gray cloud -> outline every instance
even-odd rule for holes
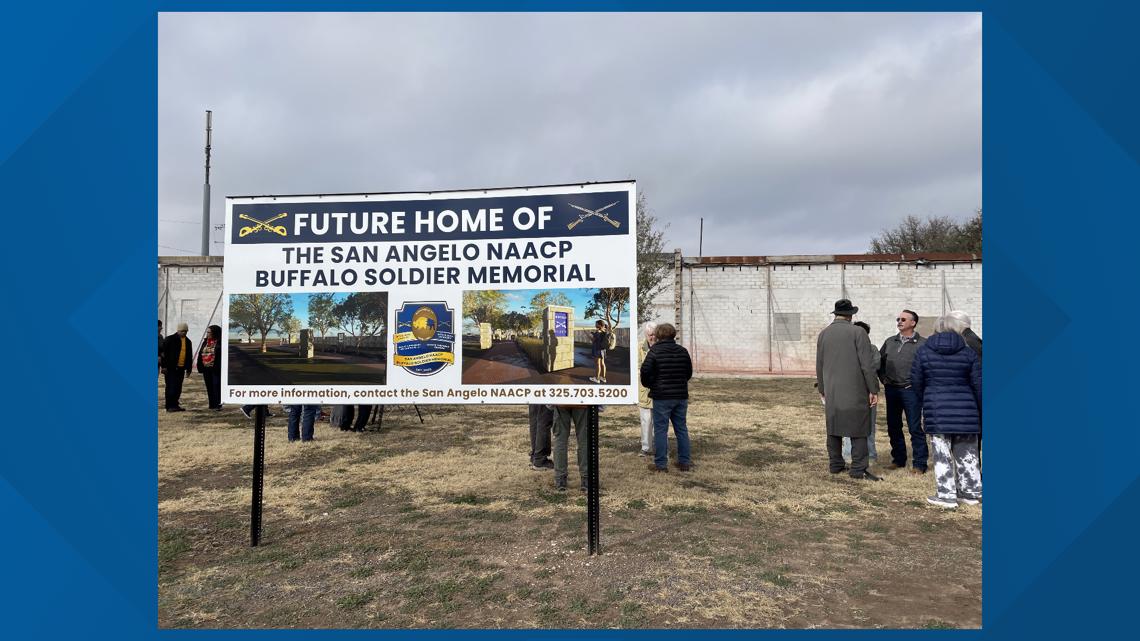
[[[159,254],[198,249],[201,208],[204,109],[215,110],[212,214],[221,223],[224,195],[457,189],[636,178],[659,219],[668,224],[667,243],[695,256],[699,217],[705,218],[704,254],[855,253],[865,251],[871,237],[908,214],[966,216],[981,205],[981,16],[968,14],[234,14],[160,14],[159,25]]]

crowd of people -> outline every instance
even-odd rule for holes
[[[829,471],[861,480],[882,480],[870,470],[870,461],[877,460],[875,429],[880,390],[885,401],[891,469],[908,469],[907,434],[910,438],[910,473],[924,475],[933,463],[936,492],[926,500],[946,509],[981,502],[981,339],[971,329],[968,315],[954,310],[936,320],[932,337],[918,334],[919,314],[906,308],[895,318],[897,331],[876,350],[869,340],[870,325],[852,320],[859,310],[848,298],[835,302],[832,322],[818,334],[816,356],[816,386],[823,406]],[[676,341],[677,329],[669,323],[644,323],[638,344],[640,455],[648,459],[649,472],[668,473],[668,431],[671,423],[676,444],[675,470],[688,473],[693,467],[687,417],[692,362],[688,351]],[[589,461],[587,442],[589,406],[529,404],[530,468],[537,471],[553,470],[555,489],[567,490],[569,436],[573,425],[581,490],[588,491]],[[165,411],[186,411],[180,404],[181,390],[195,363],[204,380],[210,410],[221,410],[220,379],[221,327],[210,325],[195,358],[186,323],[179,323],[175,333],[163,338],[159,320],[159,370],[165,380]],[[344,431],[362,432],[370,421],[382,421],[384,405],[334,406],[329,424]],[[320,405],[288,405],[288,441],[313,441],[315,423],[322,415]],[[592,347],[598,382],[605,382],[606,326],[599,320]],[[256,405],[243,405],[241,412],[252,419]]]
[[[895,319],[898,332],[886,339],[877,353],[868,338],[869,329],[851,322],[858,309],[846,298],[835,302],[833,322],[822,331],[817,340],[816,368],[817,388],[824,406],[829,469],[832,474],[848,473],[852,478],[874,481],[882,480],[867,468],[875,431],[875,409],[879,402],[880,382],[886,402],[887,427],[891,448],[891,469],[907,469],[908,457],[907,444],[902,428],[904,415],[910,440],[910,472],[925,475],[932,457],[936,492],[927,498],[928,503],[945,508],[980,503],[982,494],[980,453],[982,413],[981,339],[971,330],[969,317],[961,311],[951,311],[936,321],[933,335],[926,339],[916,331],[920,315],[909,309],[902,310]],[[849,456],[841,444],[845,438],[850,440]]]

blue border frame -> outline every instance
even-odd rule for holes
[[[697,7],[677,2],[593,2],[582,3],[151,2],[22,4],[6,6],[6,37],[0,40],[7,98],[0,103],[0,191],[7,200],[5,274],[9,289],[7,370],[22,382],[11,392],[0,471],[7,592],[4,607],[10,637],[87,636],[100,629],[135,638],[177,633],[156,632],[156,437],[154,428],[153,299],[127,292],[155,292],[157,10],[305,9],[683,10]],[[1132,546],[1140,498],[1139,465],[1131,455],[1137,420],[1126,408],[1133,377],[1125,319],[1132,301],[1140,152],[1140,50],[1134,45],[1138,6],[1098,1],[1017,6],[1012,2],[714,2],[701,10],[984,10],[984,119],[986,359],[988,458],[983,632],[953,632],[999,638],[1084,633],[1091,636],[1128,628],[1139,560]],[[50,300],[34,323],[12,321],[24,310]],[[663,634],[642,631],[592,633],[616,639]],[[514,638],[582,636],[575,633],[514,632]],[[718,637],[803,633],[709,632]],[[385,632],[401,638],[419,633]]]

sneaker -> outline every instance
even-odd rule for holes
[[[927,470],[923,468],[912,468],[910,471],[911,474],[916,475],[925,475],[927,472]]]
[[[657,467],[655,463],[648,463],[648,471],[654,472],[667,473],[669,469],[665,468],[661,468]]]
[[[967,505],[977,505],[981,503],[981,498],[976,498],[958,497],[957,501],[962,504]]]
[[[878,481],[882,481],[882,478],[875,475],[868,471],[864,471],[863,475],[851,477],[857,480]]]
[[[595,377],[591,377],[590,376],[589,381],[594,383],[598,383],[601,381],[597,378]]]
[[[543,471],[555,468],[554,467],[554,463],[549,459],[543,461],[538,463],[531,462],[530,468],[535,471]]]
[[[958,505],[956,500],[943,498],[936,496],[929,496],[926,500],[930,504],[947,509],[954,509]]]
[[[252,419],[253,417],[249,409],[248,409],[244,406],[243,405],[240,409],[241,413],[248,419]]]
[[[607,383],[607,382],[606,378],[602,377],[604,378],[600,378],[600,383],[604,383],[603,384]]]
[[[682,472],[687,472],[691,470],[691,465],[677,462],[675,465],[676,469]]]
[[[650,450],[642,450],[638,453],[640,457],[645,457],[649,456],[650,452]]]

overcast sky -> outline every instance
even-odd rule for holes
[[[967,217],[981,206],[981,15],[968,14],[165,14],[159,17],[159,256],[199,253],[205,109],[214,110],[212,223],[223,223],[225,195],[441,190],[635,179],[666,231],[667,247],[697,255],[699,218],[704,217],[704,255],[762,255],[862,253],[872,237],[909,214]],[[222,253],[222,234],[214,231],[212,254]]]

